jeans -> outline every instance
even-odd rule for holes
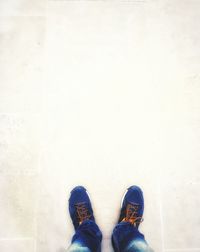
[[[154,251],[150,248],[145,240],[144,235],[139,232],[137,228],[136,228],[128,222],[122,222],[117,224],[113,231],[112,237],[112,241],[113,247],[115,252],[152,252]],[[96,223],[90,220],[86,220],[77,229],[75,234],[72,239],[72,243],[67,252],[101,252],[101,248],[102,234],[99,228]]]

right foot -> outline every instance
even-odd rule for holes
[[[144,204],[143,193],[141,189],[137,186],[130,186],[124,196],[122,203],[120,215],[118,222],[118,223],[123,222],[128,222],[135,226],[137,229],[143,220],[142,218],[144,209]]]

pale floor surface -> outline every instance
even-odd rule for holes
[[[67,202],[70,190],[77,185],[84,185],[90,193],[98,223],[104,233],[103,252],[112,251],[110,240],[111,233],[118,217],[121,198],[126,188],[133,184],[140,185],[144,192],[146,208],[144,216],[145,220],[141,227],[150,245],[158,252],[200,252],[200,173],[199,169],[200,159],[199,151],[200,147],[200,36],[199,30],[200,16],[200,0],[148,0],[144,1],[120,0],[97,1],[21,0],[1,0],[0,5],[0,133],[0,252],[64,252],[69,245],[73,229],[67,210]]]

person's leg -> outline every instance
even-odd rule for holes
[[[72,243],[68,250],[68,252],[100,252],[101,250],[102,233],[101,232],[95,221],[91,204],[89,197],[85,188],[81,186],[80,186],[73,188],[69,201],[69,210],[72,221],[76,232],[72,239]]]
[[[112,237],[112,241],[115,252],[148,252],[152,251],[145,240],[144,235],[139,232],[138,229],[128,222],[122,222],[118,224],[114,229]]]
[[[76,252],[78,251],[83,252],[87,252],[100,251],[100,247],[102,238],[102,236],[101,232],[95,222],[90,220],[86,220],[78,227],[75,234],[72,239],[72,243],[68,250],[68,252]]]
[[[145,240],[144,235],[139,232],[138,227],[142,221],[142,217],[144,208],[144,203],[143,194],[140,188],[136,186],[131,186],[127,191],[124,197],[121,208],[120,216],[117,224],[113,231],[112,240],[113,247],[115,252],[152,252],[152,250],[149,246]]]

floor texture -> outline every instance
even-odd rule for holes
[[[85,185],[91,196],[97,221],[104,234],[103,251],[112,251],[110,237],[118,216],[121,198],[128,186],[136,184],[143,188],[145,199],[145,215],[141,228],[152,248],[158,252],[200,252],[200,110],[200,35],[199,31],[200,15],[200,0],[107,0],[45,0],[1,0],[0,5],[0,173],[0,252],[64,252],[69,245],[74,231],[67,210],[67,203],[70,191],[75,185]]]

